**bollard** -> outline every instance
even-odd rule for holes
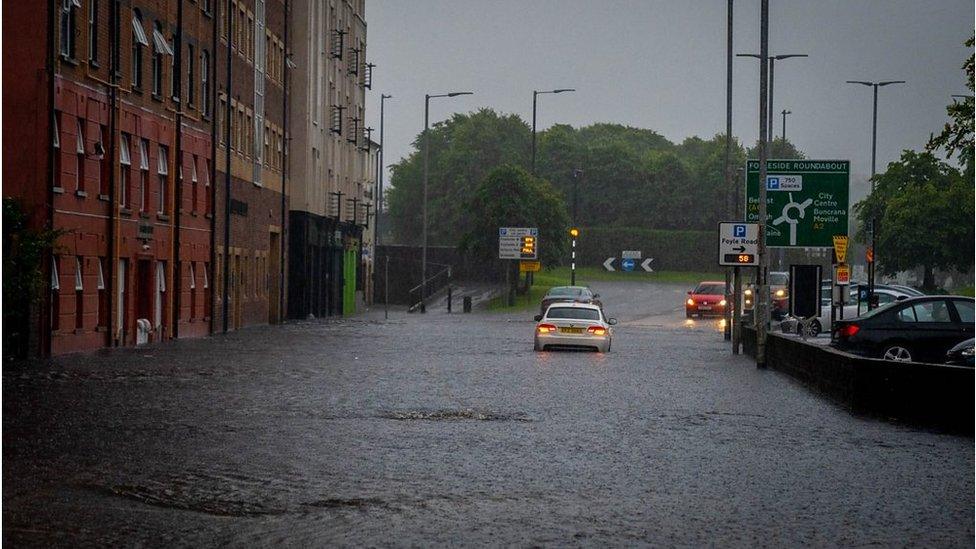
[[[472,310],[472,300],[471,296],[464,296],[463,299],[463,312],[466,313],[470,313]]]
[[[447,291],[447,312],[450,313],[452,312],[452,287],[448,284]]]

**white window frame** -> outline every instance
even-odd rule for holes
[[[84,120],[80,117],[76,119],[77,136],[76,143],[76,153],[80,155],[84,155],[86,153],[85,149],[84,132]]]
[[[76,263],[75,282],[75,291],[84,291],[83,274],[83,261],[81,256],[75,256]]]
[[[53,147],[56,149],[60,149],[60,134],[58,118],[58,112],[54,112],[53,122],[54,128],[54,140]]]
[[[208,269],[206,264],[205,264],[202,272],[203,276],[203,286],[204,290],[209,288],[209,284]]]
[[[168,175],[168,149],[164,146],[160,145],[158,148],[157,165],[157,173],[160,175]]]
[[[141,19],[137,15],[133,14],[132,20],[133,34],[137,43],[142,46],[147,47],[149,46],[148,38],[146,34]]]
[[[192,291],[196,288],[194,263],[191,261],[189,264],[189,276],[190,282],[189,287]]]
[[[144,139],[140,139],[139,145],[140,149],[140,170],[148,171],[149,167],[148,140]]]
[[[60,291],[60,284],[58,267],[59,257],[54,255],[52,258],[51,283],[51,289],[56,291]]]
[[[155,24],[153,30],[153,42],[155,47],[158,52],[164,55],[175,56],[174,51]]]
[[[106,290],[103,267],[101,258],[97,258],[98,269],[97,290]]]

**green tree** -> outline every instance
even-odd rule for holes
[[[905,150],[899,161],[890,163],[886,171],[875,178],[875,188],[868,197],[854,206],[860,227],[857,237],[865,241],[871,219],[877,219],[878,270],[884,274],[892,274],[919,266],[923,266],[923,288],[934,290],[934,269],[954,269],[967,272],[973,267],[974,213],[974,187],[954,168],[938,160],[929,152],[919,153]]]
[[[956,151],[969,179],[973,179],[974,167],[974,160],[976,153],[974,141],[974,99],[971,94],[962,101],[955,101],[947,106],[946,110],[950,120],[945,125],[939,135],[931,137],[926,148],[930,151],[941,149],[946,150],[946,159],[951,158]],[[968,78],[966,84],[971,93],[976,91],[976,64],[972,53],[962,66]],[[972,52],[976,38],[972,37],[965,43]]]
[[[470,226],[471,219],[462,206],[478,184],[490,170],[506,162],[526,166],[529,161],[531,131],[528,125],[516,115],[501,115],[489,109],[483,109],[474,113],[453,115],[449,120],[435,124],[430,130],[428,198],[428,237],[431,244],[455,245]],[[423,133],[413,143],[415,150],[411,155],[392,166],[391,187],[389,194],[390,216],[395,234],[401,243],[415,244],[420,242],[422,229],[423,183]]]
[[[547,181],[533,176],[521,167],[508,164],[494,169],[485,177],[464,206],[472,221],[471,227],[462,238],[460,250],[476,260],[498,261],[498,227],[537,227],[539,231],[538,259],[547,265],[554,265],[565,259],[568,249],[568,235],[569,220],[565,203],[560,195]]]
[[[40,300],[45,284],[42,268],[44,260],[56,248],[58,239],[65,231],[32,227],[27,213],[20,202],[11,198],[3,198],[3,345],[5,357],[25,357],[28,352],[28,331],[32,309]]]
[[[805,159],[805,155],[791,142],[782,138],[774,138],[771,144],[768,158],[773,159]],[[758,146],[758,142],[748,150],[748,158],[753,159],[758,159],[759,155]]]

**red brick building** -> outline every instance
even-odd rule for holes
[[[36,355],[59,354],[140,342],[204,335],[210,332],[212,238],[214,214],[213,85],[215,6],[208,0],[54,0],[45,2],[9,2],[4,4],[5,85],[4,90],[4,196],[22,199],[36,226],[46,224],[64,232],[44,272],[51,279],[38,320]],[[37,40],[43,28],[49,29],[46,43]]]
[[[216,64],[218,87],[216,139],[216,207],[221,214],[215,222],[215,331],[233,330],[247,325],[277,323],[283,319],[287,214],[288,210],[286,165],[287,133],[286,116],[286,53],[288,8],[286,0],[221,0]]]

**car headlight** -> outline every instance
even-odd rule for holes
[[[974,347],[968,347],[966,348],[965,348],[960,352],[961,356],[969,357],[973,357],[976,352],[974,352]]]
[[[775,295],[777,297],[784,297],[785,295],[785,291],[781,289],[780,290],[776,290]]]
[[[686,303],[690,306],[694,306],[695,304],[694,300],[690,298],[689,298]]]
[[[725,299],[722,299],[719,303],[720,306],[726,306],[727,302]]]

